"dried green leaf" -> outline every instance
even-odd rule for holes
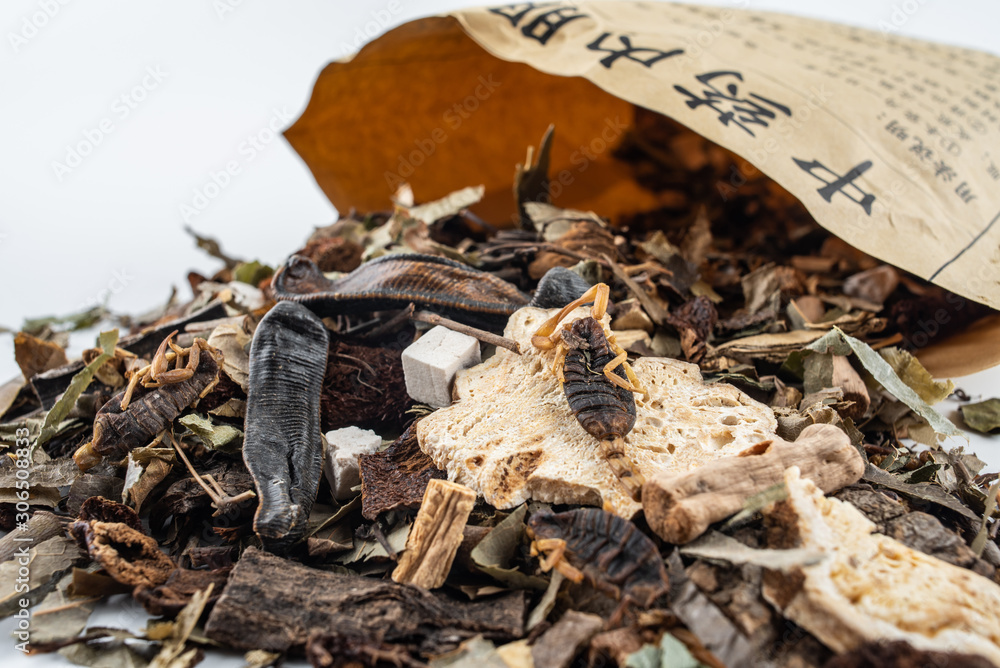
[[[38,446],[44,445],[56,434],[60,423],[66,419],[79,397],[90,383],[96,371],[107,361],[112,358],[118,341],[118,332],[116,328],[107,332],[101,332],[99,336],[99,344],[103,352],[73,377],[67,389],[47,414],[37,441]]]
[[[530,613],[528,619],[526,626],[526,630],[530,631],[536,626],[545,620],[554,608],[557,596],[562,583],[565,578],[559,571],[553,571],[548,587],[536,606]]]
[[[926,419],[938,434],[945,436],[963,436],[962,432],[932,408],[908,385],[902,381],[887,361],[865,343],[844,333],[839,328],[835,328],[806,348],[815,352],[843,355],[853,353],[872,376],[890,393],[916,413]]]
[[[865,481],[880,485],[899,493],[943,506],[973,520],[977,521],[981,518],[974,512],[939,486],[931,483],[922,483],[910,484],[903,481],[897,476],[877,468],[869,463],[863,476]]]
[[[966,404],[959,409],[963,419],[969,428],[982,433],[989,433],[1000,429],[1000,399],[992,398],[978,403]]]
[[[62,458],[36,463],[29,468],[29,479],[32,486],[59,487],[71,485],[80,474],[79,468],[71,458]],[[15,469],[3,469],[0,473],[0,488],[15,488],[17,479]]]
[[[930,405],[936,404],[949,396],[954,389],[954,384],[951,380],[935,381],[931,375],[923,366],[916,357],[904,350],[894,347],[879,350],[880,355],[889,364],[900,379],[907,385],[912,388],[923,401]]]
[[[216,424],[210,419],[194,413],[179,417],[178,422],[196,434],[200,439],[206,448],[230,454],[241,452],[243,440],[243,432],[235,427],[223,423]]]
[[[73,541],[65,536],[61,535],[49,539],[33,547],[26,547],[25,552],[17,554],[10,560],[0,564],[0,617],[6,617],[20,609],[20,599],[27,598],[33,606],[54,588],[59,579],[85,556]],[[18,572],[22,568],[27,568],[29,573],[26,583]],[[23,591],[26,584],[29,591]]]
[[[523,503],[487,534],[472,551],[470,555],[473,562],[480,571],[511,587],[523,589],[545,590],[549,584],[546,580],[533,576],[529,576],[509,566],[512,559],[523,538],[526,526],[524,520],[528,507]]]
[[[822,552],[801,548],[783,550],[751,548],[731,537],[716,531],[712,531],[680,549],[681,554],[688,556],[740,565],[749,564],[782,571],[792,568],[812,565],[822,561],[825,556]]]
[[[55,590],[48,594],[32,612],[31,621],[31,645],[56,642],[77,636],[85,628],[96,603],[99,599],[95,597],[72,597],[67,591],[73,581],[73,575],[67,575],[60,581]]]
[[[743,505],[743,509],[722,525],[721,529],[726,530],[740,525],[750,520],[757,514],[770,504],[786,499],[788,495],[788,491],[784,482],[774,485],[750,497]]]
[[[102,304],[85,310],[62,316],[48,316],[24,320],[21,330],[33,335],[37,335],[47,328],[58,329],[62,331],[78,331],[92,327],[102,320],[107,314],[106,308]]]
[[[233,280],[248,284],[255,287],[262,281],[268,278],[274,274],[274,269],[255,260],[251,262],[244,262],[237,265],[233,271]]]
[[[658,647],[651,645],[646,645],[640,650],[628,656],[625,664],[626,668],[709,668],[692,656],[686,646],[679,640],[669,633],[664,633]]]
[[[377,558],[388,558],[389,554],[377,540],[373,538],[364,540],[354,537],[354,550],[338,555],[333,561],[343,564],[353,564],[359,562],[364,562]],[[411,525],[405,522],[401,522],[384,536],[389,545],[397,554],[404,550]]]

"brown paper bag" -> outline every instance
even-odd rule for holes
[[[321,74],[305,113],[285,134],[340,211],[382,209],[398,185],[407,181],[422,200],[431,200],[468,185],[485,184],[486,196],[474,209],[487,220],[517,220],[511,193],[512,168],[552,122],[557,127],[551,161],[553,203],[614,217],[659,206],[657,195],[642,188],[611,152],[632,123],[634,104],[664,114],[747,160],[746,170],[760,170],[798,198],[821,225],[863,251],[971,299],[1000,309],[1000,57],[803,18],[761,12],[644,2],[526,3],[462,11],[405,24],[366,46],[350,61],[330,64]],[[1000,316],[965,332],[965,348],[930,346],[920,356],[937,375],[961,375],[1000,363]],[[716,184],[722,194],[751,175],[735,169],[729,182]]]

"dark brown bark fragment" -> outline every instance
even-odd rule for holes
[[[374,520],[383,512],[402,507],[414,509],[419,508],[428,482],[432,479],[445,479],[446,473],[435,467],[431,459],[419,449],[414,422],[401,437],[383,451],[358,457],[362,486],[362,516],[369,520]]]
[[[467,602],[458,601],[413,587],[359,576],[349,576],[313,569],[251,547],[243,555],[234,569],[223,594],[213,610],[205,629],[209,638],[239,649],[263,649],[276,652],[302,648],[312,632],[336,629],[340,632],[390,643],[414,643],[421,653],[438,653],[455,648],[461,641],[479,634],[491,639],[502,641],[522,637],[526,598],[523,591]]]

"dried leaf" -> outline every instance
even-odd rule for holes
[[[902,381],[916,392],[919,397],[929,405],[933,405],[941,401],[951,394],[954,389],[954,384],[951,380],[935,381],[931,375],[923,366],[916,357],[904,350],[894,347],[879,350],[879,354],[885,359]]]
[[[264,280],[268,278],[274,274],[274,269],[255,260],[254,261],[241,263],[236,266],[233,271],[233,280],[240,282],[256,287]]]
[[[915,391],[899,378],[888,362],[869,346],[860,340],[843,333],[840,329],[836,328],[806,348],[819,353],[847,354],[852,351],[868,372],[890,393],[927,421],[938,434],[946,436],[963,436],[961,431],[927,404]]]
[[[74,579],[74,575],[67,575],[51,593],[32,611],[31,622],[31,646],[47,643],[56,642],[76,636],[84,629],[98,599],[94,597],[74,597],[67,591]]]
[[[248,347],[252,337],[244,331],[243,327],[236,324],[223,324],[216,327],[208,338],[207,343],[221,351],[223,355],[222,370],[237,384],[246,392],[248,387],[249,367]]]
[[[25,332],[36,335],[48,328],[64,331],[77,331],[90,328],[100,322],[108,314],[106,309],[102,304],[85,310],[62,316],[49,316],[25,320],[21,328]]]
[[[193,595],[191,600],[177,616],[173,624],[170,636],[164,643],[160,652],[149,665],[152,668],[186,668],[191,665],[192,651],[196,653],[197,649],[184,652],[185,645],[206,606],[215,585],[209,584],[208,588]]]
[[[510,668],[498,653],[494,643],[479,636],[477,636],[464,642],[456,650],[432,659],[429,664],[430,668]]]
[[[943,506],[975,521],[981,519],[978,515],[939,486],[929,483],[908,484],[902,481],[899,477],[878,468],[869,463],[864,474],[863,479],[869,482],[880,485],[899,493]]]
[[[36,374],[65,365],[68,361],[64,349],[54,342],[42,340],[24,332],[19,332],[14,339],[15,359],[25,379],[29,379]]]
[[[824,554],[820,551],[804,549],[793,549],[781,550],[752,548],[731,537],[716,531],[712,531],[693,542],[680,548],[681,554],[692,557],[726,562],[735,565],[749,564],[782,571],[801,566],[816,564],[824,558]]]
[[[473,562],[480,571],[513,588],[543,590],[550,584],[545,580],[535,576],[526,575],[517,569],[508,566],[523,538],[526,526],[525,519],[528,504],[522,504],[488,533],[472,551],[470,555]]]
[[[243,440],[243,432],[235,427],[223,423],[216,424],[210,419],[194,413],[180,417],[177,421],[195,433],[200,439],[207,449],[214,450],[230,454],[234,454],[241,451]]]
[[[530,631],[546,619],[553,609],[555,605],[557,595],[565,578],[559,571],[553,571],[549,584],[545,592],[534,609],[530,612],[526,626],[526,630]]]
[[[409,207],[408,214],[413,218],[429,224],[441,219],[453,216],[481,200],[485,192],[485,187],[480,185],[467,187],[453,192],[443,198],[417,206]]]
[[[992,398],[978,403],[967,404],[959,408],[962,417],[968,427],[982,433],[989,433],[1000,429],[1000,399]]]
[[[60,535],[49,539],[32,548],[25,545],[23,552],[15,554],[15,558],[0,564],[0,617],[5,617],[20,609],[20,598],[27,598],[34,605],[53,589],[61,577],[83,558],[83,554],[74,542],[65,536]],[[19,570],[26,567],[29,572],[27,583],[17,581],[21,577]],[[29,590],[23,591],[26,583]]]
[[[58,426],[69,414],[79,397],[90,383],[96,371],[107,361],[113,357],[118,340],[118,330],[99,333],[99,344],[103,352],[73,377],[67,389],[45,417],[41,432],[37,441],[38,446],[45,445],[57,432]]]
[[[75,664],[95,668],[146,668],[152,653],[152,644],[138,638],[132,633],[123,629],[110,629],[98,627],[91,627],[79,642],[59,650],[59,653]]]
[[[669,633],[664,633],[658,647],[651,645],[646,645],[639,651],[628,656],[625,664],[625,668],[709,668],[693,657],[685,645],[679,640]]]
[[[128,464],[122,496],[122,501],[133,505],[138,512],[141,508],[142,504],[150,492],[169,474],[176,459],[172,448],[142,447],[130,451],[127,458]]]

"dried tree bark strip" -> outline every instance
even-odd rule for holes
[[[418,515],[408,536],[406,548],[392,574],[392,580],[398,583],[410,584],[428,589],[436,589],[444,584],[463,538],[463,531],[476,499],[476,493],[466,486],[440,479],[432,479],[428,483]]]
[[[651,528],[663,539],[674,544],[684,544],[700,536],[710,525],[739,511],[747,499],[784,480],[784,470],[791,466],[799,466],[803,477],[813,480],[826,494],[860,480],[865,468],[865,462],[844,432],[833,425],[818,424],[806,427],[794,444],[776,437],[770,442],[766,441],[736,456],[718,459],[686,473],[665,473],[654,478],[644,487],[642,500],[647,520]]]
[[[313,569],[250,547],[238,562],[206,625],[207,637],[238,649],[262,649],[282,652],[303,646],[312,631],[327,631],[334,629],[347,634],[376,637],[385,642],[421,642],[420,651],[447,651],[463,640],[479,634],[494,640],[507,640],[523,636],[526,599],[523,591],[471,601],[458,601],[414,587],[358,576],[349,576]]]

